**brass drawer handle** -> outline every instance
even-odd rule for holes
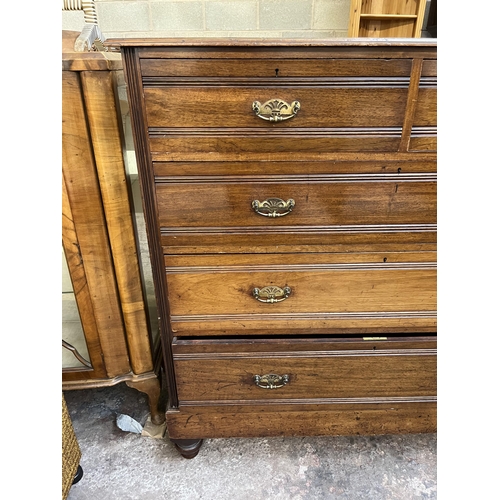
[[[259,302],[268,303],[275,303],[280,302],[288,298],[292,291],[290,287],[286,286],[282,288],[275,286],[268,286],[261,289],[257,288],[253,288],[253,295]]]
[[[287,374],[283,375],[269,374],[260,376],[258,375],[254,375],[253,379],[256,385],[261,388],[266,389],[274,389],[281,388],[289,382],[289,377]]]
[[[261,202],[257,200],[252,201],[252,207],[255,212],[260,215],[268,217],[280,217],[284,216],[288,214],[292,211],[295,206],[295,201],[292,199],[285,201],[279,198],[270,198]]]
[[[261,119],[272,122],[278,122],[290,119],[294,117],[300,109],[300,101],[294,101],[290,104],[280,99],[272,99],[262,104],[258,101],[253,101],[252,108],[255,114]]]

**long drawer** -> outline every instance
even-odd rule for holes
[[[151,128],[183,129],[188,128],[240,128],[245,127],[281,130],[292,128],[327,128],[402,127],[404,118],[408,92],[407,86],[362,88],[356,86],[346,87],[305,86],[293,84],[285,87],[277,86],[260,87],[242,86],[235,87],[219,86],[148,87],[144,89],[147,125]],[[260,119],[255,109],[255,102],[260,103]],[[295,113],[290,108],[295,108],[294,102],[301,108]],[[268,121],[272,115],[277,116],[278,121]]]
[[[352,339],[262,340],[257,339],[240,341],[188,340],[177,339],[173,341],[174,365],[180,404],[198,401],[240,402],[257,400],[309,403],[319,399],[329,403],[342,402],[374,402],[431,400],[436,397],[436,337],[408,337],[379,340],[356,338]]]
[[[309,328],[316,328],[322,331],[333,332],[344,329],[381,328],[401,328],[428,331],[436,326],[436,263],[427,261],[371,262],[362,258],[341,262],[326,255],[292,256],[274,256],[282,259],[280,264],[270,256],[254,256],[252,262],[245,262],[235,255],[214,256],[216,261],[209,265],[202,257],[184,256],[181,265],[166,255],[165,262],[172,331],[179,335],[206,334],[225,335],[230,331],[240,335],[261,329],[265,332],[299,331]]]
[[[293,175],[285,182],[270,178],[241,177],[201,182],[171,179],[161,181],[157,179],[156,190],[159,223],[163,227],[169,228],[184,227],[200,227],[225,228],[235,227],[326,226],[417,224],[436,224],[437,213],[436,182],[428,177],[415,177],[396,174],[387,176],[331,176],[325,182],[320,176],[293,182]]]

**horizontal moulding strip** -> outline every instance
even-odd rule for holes
[[[314,88],[318,87],[357,88],[375,88],[379,87],[396,88],[409,88],[410,77],[379,77],[375,78],[359,77],[293,77],[265,78],[213,77],[179,77],[143,76],[143,88],[156,87],[176,87],[180,85],[184,87],[195,86],[214,87],[258,87],[263,86],[267,87],[292,88],[301,87]]]
[[[164,227],[160,228],[161,235],[165,235],[197,233],[202,234],[225,233],[230,229],[232,234],[242,233],[246,235],[250,228],[253,233],[266,233],[264,234],[279,233],[304,234],[355,233],[420,232],[437,232],[437,224],[415,224],[413,225],[371,225],[361,226],[309,226],[305,227],[291,226],[280,226],[275,228],[271,232],[269,226],[259,226],[245,227],[241,226],[221,227],[190,227],[168,228]]]
[[[237,352],[206,352],[180,353],[174,354],[174,359],[179,360],[211,359],[215,358],[220,359],[277,359],[294,357],[297,358],[329,358],[334,357],[338,358],[347,357],[358,357],[365,356],[376,357],[399,356],[428,356],[437,354],[437,349],[426,349],[409,348],[405,349],[369,349],[363,350],[359,349],[345,350],[332,350],[322,351],[318,350],[302,351],[290,351],[266,352],[260,351],[253,353],[247,351]]]
[[[433,270],[437,268],[436,262],[412,262],[398,263],[361,263],[339,264],[296,264],[276,265],[212,266],[166,266],[165,269],[168,274],[195,273],[216,273],[239,272],[273,272],[282,271],[299,272],[301,271],[308,272],[316,270],[321,271],[327,270],[338,271],[348,270],[352,271],[383,270]]]
[[[199,137],[204,136],[219,136],[244,137],[246,138],[254,136],[275,137],[334,137],[363,137],[367,136],[388,137],[399,137],[402,132],[402,127],[385,127],[381,128],[377,127],[351,128],[328,128],[322,127],[317,129],[313,128],[289,127],[272,129],[265,126],[258,128],[208,128],[180,127],[176,128],[166,127],[149,127],[148,132],[151,138],[159,137],[178,136],[184,137],[191,135]],[[423,130],[431,129],[431,127],[427,127]],[[414,130],[420,130],[417,126]]]
[[[410,396],[406,397],[392,397],[338,398],[321,398],[316,399],[312,398],[302,399],[278,399],[252,400],[237,400],[195,401],[180,401],[180,404],[185,407],[190,406],[212,406],[220,408],[221,405],[227,405],[256,406],[263,403],[267,405],[277,404],[302,405],[321,405],[344,404],[389,404],[412,403],[431,403],[435,404],[437,401],[437,396]]]
[[[233,176],[229,175],[165,176],[155,176],[155,183],[187,183],[191,184],[196,182],[201,183],[209,182],[224,183],[248,183],[271,184],[275,183],[288,184],[300,182],[315,183],[343,183],[366,182],[433,182],[437,181],[437,173],[419,173],[397,174],[392,173],[388,174],[326,174],[292,175],[243,175]]]
[[[437,317],[437,311],[374,311],[372,312],[329,312],[307,313],[265,313],[266,320],[305,320],[322,319],[327,320],[331,319],[340,320],[365,319],[367,320],[397,318],[395,319],[408,318],[422,318],[433,319]],[[262,321],[262,315],[238,314],[220,314],[216,315],[171,315],[172,322],[198,322],[201,320],[222,321],[250,321],[254,320],[258,321]]]

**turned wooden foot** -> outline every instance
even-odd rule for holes
[[[126,381],[126,385],[144,393],[148,396],[152,423],[159,425],[165,423],[165,414],[158,409],[160,395],[160,383],[157,377],[136,381],[132,380]]]
[[[187,459],[191,459],[197,456],[203,442],[203,439],[171,439],[172,442],[183,457]]]

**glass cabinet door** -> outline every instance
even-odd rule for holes
[[[90,358],[84,333],[67,264],[64,252],[62,249],[62,369],[73,369],[92,368]]]

